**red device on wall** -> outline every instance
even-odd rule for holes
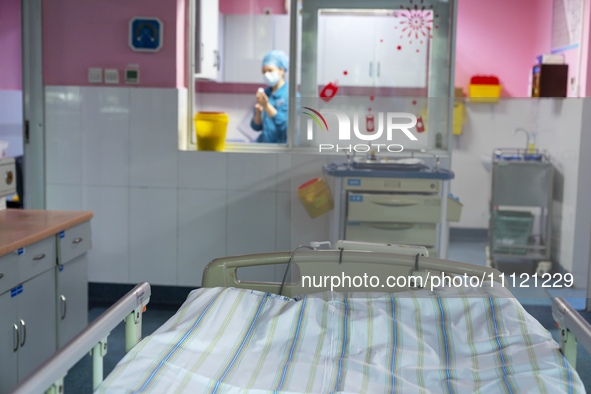
[[[322,90],[320,93],[320,98],[326,102],[329,102],[336,94],[338,90],[337,81],[328,83]]]
[[[417,116],[417,120],[416,129],[418,133],[420,133],[425,131],[424,123],[423,119],[421,115],[419,115]]]
[[[374,122],[374,115],[372,114],[367,114],[366,117],[366,131],[369,132],[373,132],[374,130],[375,125]]]

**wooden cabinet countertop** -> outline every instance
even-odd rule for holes
[[[66,211],[32,210],[7,209],[0,211],[0,256],[2,256],[16,250],[29,245],[81,223],[90,220],[93,216],[93,212],[83,211]]]

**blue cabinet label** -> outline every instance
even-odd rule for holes
[[[361,180],[359,179],[348,179],[347,183],[349,187],[350,186],[360,186],[361,184]]]
[[[351,202],[362,202],[363,200],[363,195],[350,195],[349,200]]]
[[[24,254],[24,250],[25,250],[24,248],[20,248],[19,250],[18,248],[17,254],[20,255]]]
[[[21,293],[22,293],[23,289],[23,285],[21,285],[11,290],[11,298],[16,296]]]
[[[59,237],[60,235],[60,239],[65,237],[65,231],[61,231]]]
[[[348,220],[347,225],[354,226],[352,225],[358,226],[356,225],[361,225],[361,222],[357,221],[349,221]]]

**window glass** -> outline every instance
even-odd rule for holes
[[[212,7],[213,1],[197,1],[195,5],[193,78],[194,92],[192,99],[193,114],[206,123],[197,124],[197,132],[194,123],[188,148],[196,149],[196,134],[206,139],[208,133],[207,122],[215,122],[216,132],[227,119],[225,141],[226,149],[236,144],[243,145],[263,144],[271,146],[287,144],[287,138],[289,96],[288,91],[290,27],[288,4],[282,1],[265,4],[261,2],[247,2],[232,0],[220,0],[216,7]]]

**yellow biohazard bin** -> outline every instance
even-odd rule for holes
[[[228,119],[229,121],[227,114],[220,112],[198,112],[194,118],[195,128],[197,143],[197,149],[207,151],[224,151]]]
[[[298,196],[311,218],[315,218],[333,209],[334,203],[327,186],[323,179],[319,178],[315,178],[301,185],[298,189]]]

